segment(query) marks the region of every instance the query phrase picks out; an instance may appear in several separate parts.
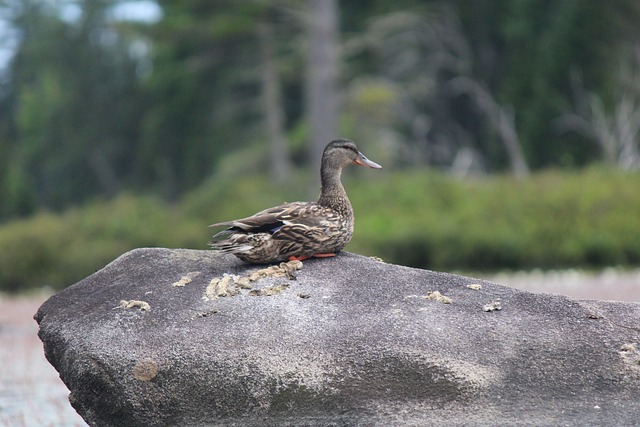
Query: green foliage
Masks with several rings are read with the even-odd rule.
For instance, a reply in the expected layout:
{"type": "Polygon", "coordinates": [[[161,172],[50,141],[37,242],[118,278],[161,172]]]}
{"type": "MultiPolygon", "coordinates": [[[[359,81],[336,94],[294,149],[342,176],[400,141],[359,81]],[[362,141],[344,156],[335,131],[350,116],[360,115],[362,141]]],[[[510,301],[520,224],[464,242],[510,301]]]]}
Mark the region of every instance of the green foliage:
{"type": "MultiPolygon", "coordinates": [[[[351,248],[362,253],[375,254],[402,264],[438,269],[492,270],[506,268],[551,268],[577,266],[631,265],[640,262],[640,245],[633,236],[640,231],[640,224],[633,219],[640,213],[640,200],[637,196],[640,175],[616,173],[595,168],[579,173],[544,172],[527,181],[519,181],[507,176],[489,178],[485,180],[456,182],[437,176],[422,175],[393,177],[405,182],[385,182],[383,191],[390,192],[393,188],[405,190],[394,196],[391,203],[379,201],[382,210],[358,216],[358,225],[363,227],[351,248]]],[[[352,188],[354,203],[370,205],[371,201],[360,201],[364,188],[352,188]]]]}
{"type": "MultiPolygon", "coordinates": [[[[636,190],[640,187],[640,173],[629,174],[593,167],[583,172],[569,173],[548,170],[522,182],[506,176],[459,181],[438,173],[417,170],[405,173],[381,171],[372,177],[370,171],[349,170],[344,180],[356,213],[356,232],[347,250],[367,255],[378,256],[389,262],[438,270],[481,270],[579,267],[627,266],[640,264],[640,199],[636,190]]],[[[58,288],[68,285],[92,273],[126,251],[137,247],[154,246],[205,249],[207,240],[215,231],[206,227],[211,223],[241,217],[282,202],[305,199],[300,188],[275,188],[261,176],[239,174],[231,179],[213,179],[190,193],[178,205],[171,205],[157,198],[123,195],[111,201],[97,201],[59,215],[43,212],[25,220],[17,220],[0,227],[0,290],[12,291],[49,285],[58,288]]]]}
{"type": "Polygon", "coordinates": [[[188,229],[188,222],[178,227],[173,226],[176,221],[172,208],[156,199],[123,195],[110,202],[95,202],[83,208],[72,209],[58,216],[44,211],[29,219],[13,221],[0,228],[0,290],[14,290],[45,286],[59,287],[80,279],[98,269],[108,262],[131,248],[149,246],[172,246],[173,242],[190,243],[189,236],[183,237],[181,232],[188,229]]]}

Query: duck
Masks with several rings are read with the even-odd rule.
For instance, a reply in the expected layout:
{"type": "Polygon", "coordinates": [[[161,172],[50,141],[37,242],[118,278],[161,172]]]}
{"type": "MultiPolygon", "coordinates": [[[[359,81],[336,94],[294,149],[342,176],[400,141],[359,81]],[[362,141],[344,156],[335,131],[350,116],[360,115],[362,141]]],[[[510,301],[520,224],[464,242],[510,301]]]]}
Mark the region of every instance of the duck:
{"type": "Polygon", "coordinates": [[[344,167],[353,164],[375,169],[382,169],[380,165],[370,160],[359,151],[355,143],[347,139],[337,139],[328,143],[323,152],[320,169],[321,189],[317,202],[292,202],[266,209],[246,218],[212,224],[210,227],[227,227],[213,236],[209,244],[212,249],[220,253],[229,253],[246,262],[254,264],[264,264],[297,260],[302,261],[313,257],[320,258],[334,256],[348,244],[352,237],[354,229],[354,211],[341,181],[341,174],[344,167]]]}

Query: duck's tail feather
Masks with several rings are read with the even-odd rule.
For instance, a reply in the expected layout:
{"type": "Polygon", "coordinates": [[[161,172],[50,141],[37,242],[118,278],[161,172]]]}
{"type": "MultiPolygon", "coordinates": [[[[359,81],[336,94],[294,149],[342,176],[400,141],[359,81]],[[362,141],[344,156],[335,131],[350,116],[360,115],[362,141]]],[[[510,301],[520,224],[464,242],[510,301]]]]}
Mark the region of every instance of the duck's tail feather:
{"type": "Polygon", "coordinates": [[[231,254],[246,252],[250,251],[254,247],[249,245],[235,244],[228,244],[217,242],[209,242],[210,249],[220,252],[220,253],[231,254]]]}
{"type": "Polygon", "coordinates": [[[245,234],[241,234],[232,228],[222,230],[222,231],[214,235],[208,243],[211,249],[224,253],[230,253],[232,254],[246,252],[253,249],[254,245],[249,236],[245,234]]]}

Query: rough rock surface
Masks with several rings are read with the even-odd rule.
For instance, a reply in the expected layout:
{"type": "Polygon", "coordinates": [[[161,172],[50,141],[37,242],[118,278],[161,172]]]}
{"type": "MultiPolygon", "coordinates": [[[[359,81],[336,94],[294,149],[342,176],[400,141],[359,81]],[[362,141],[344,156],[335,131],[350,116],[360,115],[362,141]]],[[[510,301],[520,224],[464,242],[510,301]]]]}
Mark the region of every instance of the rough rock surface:
{"type": "Polygon", "coordinates": [[[332,258],[305,261],[300,271],[295,266],[249,276],[264,267],[244,264],[233,257],[206,251],[157,249],[138,249],[125,254],[103,269],[45,301],[36,315],[47,357],[71,391],[70,402],[91,426],[273,426],[572,425],[638,425],[640,414],[640,304],[597,301],[577,301],[563,296],[530,293],[471,278],[398,266],[347,253],[332,258]]]}

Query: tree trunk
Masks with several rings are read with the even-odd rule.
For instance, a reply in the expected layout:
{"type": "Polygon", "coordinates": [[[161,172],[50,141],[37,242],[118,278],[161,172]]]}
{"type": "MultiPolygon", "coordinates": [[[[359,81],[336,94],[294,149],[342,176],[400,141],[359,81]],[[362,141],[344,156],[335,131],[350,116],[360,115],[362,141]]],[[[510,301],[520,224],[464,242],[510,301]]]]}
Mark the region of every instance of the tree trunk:
{"type": "MultiPolygon", "coordinates": [[[[325,145],[337,136],[338,102],[336,90],[336,82],[338,70],[339,47],[338,40],[338,13],[336,0],[309,0],[309,39],[306,101],[310,132],[310,160],[314,168],[318,168],[325,145]]],[[[319,183],[319,176],[317,176],[315,183],[319,183]]]]}
{"type": "Polygon", "coordinates": [[[88,157],[88,161],[100,184],[105,194],[109,198],[113,198],[119,193],[121,185],[116,172],[114,171],[104,153],[100,148],[96,147],[90,151],[88,157]]]}
{"type": "Polygon", "coordinates": [[[289,179],[290,171],[289,157],[284,128],[284,115],[280,83],[277,72],[272,28],[269,23],[261,23],[258,29],[262,61],[261,73],[263,94],[262,95],[267,132],[270,148],[270,171],[272,180],[277,184],[282,184],[289,179]]]}
{"type": "Polygon", "coordinates": [[[524,156],[516,129],[515,124],[515,118],[513,112],[506,109],[494,103],[494,117],[492,120],[497,128],[502,140],[509,158],[513,174],[518,178],[526,178],[530,175],[530,171],[524,156]]]}

